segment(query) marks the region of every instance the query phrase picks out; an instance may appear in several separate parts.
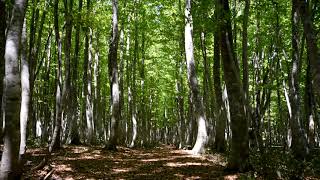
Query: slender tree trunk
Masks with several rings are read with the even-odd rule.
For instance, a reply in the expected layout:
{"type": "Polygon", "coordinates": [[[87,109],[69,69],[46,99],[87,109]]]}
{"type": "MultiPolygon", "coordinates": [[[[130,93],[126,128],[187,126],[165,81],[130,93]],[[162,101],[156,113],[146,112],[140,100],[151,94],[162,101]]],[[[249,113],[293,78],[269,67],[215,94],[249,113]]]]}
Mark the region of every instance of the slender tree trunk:
{"type": "Polygon", "coordinates": [[[131,74],[132,78],[131,85],[130,91],[131,89],[131,108],[132,128],[132,139],[129,147],[134,147],[138,136],[138,131],[137,112],[137,108],[136,106],[137,102],[136,83],[136,66],[138,59],[139,44],[138,39],[138,9],[136,4],[139,4],[139,0],[135,0],[135,4],[134,21],[134,51],[133,60],[131,68],[131,74]]]}
{"type": "MultiPolygon", "coordinates": [[[[84,70],[83,81],[83,92],[84,96],[83,113],[83,117],[85,121],[86,127],[86,137],[88,144],[89,144],[93,143],[94,137],[94,128],[93,119],[91,90],[92,73],[92,66],[91,68],[92,62],[92,56],[91,52],[92,40],[92,31],[89,25],[86,29],[85,46],[83,72],[84,70]]],[[[91,8],[91,4],[90,0],[88,0],[87,3],[87,11],[89,12],[91,8]]]]}
{"type": "Polygon", "coordinates": [[[118,32],[118,0],[112,0],[112,7],[113,11],[112,20],[112,27],[111,42],[110,44],[108,57],[109,59],[109,72],[111,99],[111,134],[110,139],[106,147],[107,149],[112,150],[116,150],[116,148],[118,137],[118,126],[120,118],[120,97],[119,88],[118,75],[117,54],[119,37],[118,32]]]}
{"type": "Polygon", "coordinates": [[[94,69],[93,76],[94,86],[93,113],[94,116],[93,121],[95,125],[94,133],[99,136],[95,139],[100,139],[102,130],[102,121],[100,121],[102,112],[101,111],[101,87],[100,83],[101,81],[100,68],[99,70],[100,62],[100,52],[99,47],[100,43],[99,38],[100,38],[99,33],[95,33],[95,37],[96,43],[94,57],[94,69]]]}
{"type": "Polygon", "coordinates": [[[242,53],[243,71],[243,87],[246,99],[247,99],[248,102],[249,96],[249,77],[248,72],[249,74],[248,63],[248,36],[247,38],[248,30],[249,10],[250,8],[250,0],[245,0],[245,4],[244,15],[243,23],[242,42],[242,53]]]}
{"type": "Polygon", "coordinates": [[[92,91],[92,63],[93,65],[92,56],[92,30],[93,29],[89,28],[89,32],[88,47],[88,54],[87,59],[88,57],[87,72],[87,81],[85,82],[86,94],[85,98],[86,102],[86,110],[85,108],[86,113],[86,117],[87,133],[87,138],[88,144],[93,144],[94,142],[94,129],[93,114],[93,110],[92,91]]]}
{"type": "Polygon", "coordinates": [[[26,55],[26,26],[26,19],[23,26],[21,41],[21,92],[21,99],[20,120],[20,147],[19,156],[20,154],[19,160],[19,164],[23,166],[23,160],[25,153],[26,149],[27,135],[27,126],[29,109],[30,93],[29,69],[29,64],[26,55]]]}
{"type": "Polygon", "coordinates": [[[191,0],[186,0],[185,17],[185,47],[187,64],[188,76],[188,81],[191,93],[192,101],[195,111],[194,111],[196,116],[198,128],[197,139],[195,144],[192,150],[192,153],[195,154],[204,153],[205,149],[205,146],[207,142],[207,141],[206,118],[204,113],[204,109],[203,105],[202,98],[199,92],[199,87],[196,73],[194,55],[194,51],[192,33],[192,25],[191,4],[191,0]]]}
{"type": "MultiPolygon", "coordinates": [[[[146,125],[146,120],[147,122],[146,115],[146,95],[145,78],[146,80],[145,73],[145,46],[146,42],[145,37],[145,33],[143,29],[142,36],[142,48],[141,46],[142,55],[140,67],[139,69],[140,73],[141,83],[140,81],[141,89],[141,96],[142,96],[140,101],[141,103],[139,112],[140,112],[141,128],[141,132],[140,134],[142,142],[142,145],[147,145],[147,137],[148,137],[146,125]]],[[[143,13],[143,18],[142,23],[145,23],[145,16],[143,13]]]]}
{"type": "MultiPolygon", "coordinates": [[[[47,53],[47,59],[45,67],[45,75],[44,79],[45,83],[44,94],[50,94],[51,86],[50,77],[51,67],[50,69],[51,59],[51,43],[52,39],[51,34],[52,36],[52,30],[50,30],[50,33],[48,39],[48,45],[46,53],[47,53]]],[[[45,98],[45,102],[47,102],[46,106],[45,104],[44,121],[42,139],[42,144],[47,143],[49,134],[48,131],[48,127],[51,121],[51,117],[50,106],[51,106],[50,99],[52,98],[46,97],[45,98]]]]}
{"type": "Polygon", "coordinates": [[[6,10],[6,5],[5,0],[0,0],[0,17],[3,17],[1,18],[0,19],[0,140],[2,143],[3,131],[3,111],[2,107],[3,87],[3,81],[5,73],[5,55],[6,37],[6,19],[7,15],[6,10]]]}
{"type": "MultiPolygon", "coordinates": [[[[30,102],[29,113],[30,127],[31,127],[30,130],[32,138],[36,138],[36,121],[33,116],[33,107],[32,103],[33,89],[33,74],[35,53],[34,51],[35,41],[35,37],[36,31],[35,27],[36,19],[36,10],[35,6],[32,6],[31,11],[31,17],[29,31],[30,31],[29,36],[29,47],[28,58],[30,63],[29,64],[29,70],[31,70],[30,79],[31,79],[30,84],[30,102]]],[[[36,0],[32,0],[31,3],[32,4],[37,4],[37,2],[36,0]]]]}
{"type": "Polygon", "coordinates": [[[13,10],[9,28],[7,32],[6,46],[5,51],[5,68],[4,91],[4,118],[5,124],[4,145],[4,149],[1,160],[0,173],[0,179],[18,179],[20,174],[18,165],[20,132],[19,126],[20,106],[20,98],[21,94],[20,83],[19,62],[20,42],[22,33],[23,25],[27,3],[27,0],[15,0],[13,6],[13,10]]]}
{"type": "Polygon", "coordinates": [[[125,108],[124,95],[124,63],[125,47],[124,22],[123,24],[124,19],[123,17],[120,33],[120,56],[119,75],[120,77],[119,82],[120,100],[120,108],[121,114],[120,112],[121,118],[120,116],[121,122],[121,129],[122,127],[121,136],[121,143],[125,145],[126,144],[127,130],[127,125],[125,108]]]}
{"type": "Polygon", "coordinates": [[[72,84],[71,88],[73,93],[71,94],[72,98],[72,106],[73,112],[71,128],[71,144],[75,144],[76,145],[80,144],[79,126],[78,121],[79,116],[77,112],[78,100],[78,89],[76,85],[77,85],[78,73],[78,62],[80,58],[79,59],[80,43],[80,30],[81,26],[79,22],[81,18],[81,13],[83,4],[83,0],[79,0],[78,12],[80,12],[77,17],[78,23],[76,24],[75,39],[75,48],[73,64],[72,71],[72,77],[71,84],[72,84]]]}
{"type": "Polygon", "coordinates": [[[247,117],[245,109],[245,102],[244,95],[239,73],[239,66],[235,54],[233,47],[231,24],[230,15],[230,10],[228,0],[217,0],[217,8],[222,11],[219,15],[220,22],[221,52],[223,61],[224,73],[224,77],[226,84],[228,95],[230,110],[231,126],[232,134],[231,147],[230,158],[228,164],[229,169],[241,170],[245,169],[248,164],[247,163],[249,153],[248,140],[248,126],[247,117]]]}
{"type": "MultiPolygon", "coordinates": [[[[132,109],[132,97],[130,81],[130,74],[129,61],[131,60],[130,45],[131,42],[130,39],[131,36],[130,29],[128,29],[126,47],[126,75],[127,93],[127,107],[126,105],[127,113],[126,119],[127,127],[126,131],[127,133],[127,145],[128,143],[130,147],[131,141],[131,134],[129,130],[130,130],[131,123],[132,109]],[[130,144],[129,142],[130,140],[130,144]]],[[[130,15],[128,18],[128,22],[130,22],[130,15]]]]}
{"type": "Polygon", "coordinates": [[[55,0],[54,7],[54,25],[56,41],[58,52],[58,65],[57,74],[56,79],[57,77],[56,86],[56,98],[55,109],[56,113],[55,118],[55,125],[52,140],[49,147],[49,153],[50,153],[55,149],[59,149],[60,147],[60,141],[62,115],[62,44],[59,32],[58,12],[58,8],[59,0],[55,0]]]}
{"type": "MultiPolygon", "coordinates": [[[[184,36],[183,31],[184,27],[183,25],[183,21],[182,21],[180,26],[181,32],[179,44],[180,54],[179,60],[177,60],[176,65],[178,71],[177,73],[176,86],[178,95],[177,99],[178,109],[178,114],[180,126],[180,135],[179,133],[180,139],[180,148],[184,148],[186,144],[186,126],[184,104],[184,95],[183,76],[183,67],[185,60],[184,51],[185,53],[184,46],[184,36]]],[[[179,12],[182,16],[183,14],[181,0],[179,0],[179,12]]]]}

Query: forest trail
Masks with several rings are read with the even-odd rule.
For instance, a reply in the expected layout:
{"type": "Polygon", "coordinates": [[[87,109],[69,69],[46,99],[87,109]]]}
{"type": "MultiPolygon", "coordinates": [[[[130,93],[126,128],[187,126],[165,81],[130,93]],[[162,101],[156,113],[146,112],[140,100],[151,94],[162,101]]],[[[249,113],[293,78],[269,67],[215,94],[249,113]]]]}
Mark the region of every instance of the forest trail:
{"type": "MultiPolygon", "coordinates": [[[[26,179],[43,179],[46,175],[50,174],[50,179],[236,179],[239,174],[227,174],[223,170],[226,163],[223,156],[217,154],[213,155],[198,156],[190,155],[184,150],[178,150],[170,146],[163,146],[152,149],[132,149],[121,147],[118,148],[118,152],[105,151],[100,147],[74,146],[65,146],[63,149],[53,154],[50,165],[41,170],[32,173],[26,174],[26,179]]],[[[41,161],[44,155],[45,149],[34,149],[28,150],[28,165],[27,169],[41,161]]]]}

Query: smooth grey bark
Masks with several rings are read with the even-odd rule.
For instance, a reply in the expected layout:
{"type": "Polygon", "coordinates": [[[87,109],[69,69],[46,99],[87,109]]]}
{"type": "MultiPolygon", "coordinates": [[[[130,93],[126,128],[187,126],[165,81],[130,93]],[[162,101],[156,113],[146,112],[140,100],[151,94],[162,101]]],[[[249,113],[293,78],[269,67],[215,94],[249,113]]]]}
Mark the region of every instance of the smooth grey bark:
{"type": "MultiPolygon", "coordinates": [[[[124,145],[127,144],[127,125],[125,109],[124,94],[124,70],[125,52],[125,37],[124,30],[125,24],[124,26],[125,17],[123,17],[122,20],[121,28],[120,33],[120,38],[119,42],[120,46],[120,54],[119,77],[119,82],[120,100],[120,108],[121,114],[120,112],[121,118],[120,116],[121,122],[121,138],[120,142],[124,145]]],[[[125,7],[127,1],[125,1],[125,7]]]]}
{"type": "Polygon", "coordinates": [[[199,87],[196,73],[194,55],[194,51],[192,33],[193,29],[192,25],[191,4],[191,0],[186,0],[185,15],[185,47],[187,66],[189,87],[191,92],[192,104],[194,107],[195,116],[197,120],[198,129],[197,133],[197,137],[195,145],[193,146],[192,153],[195,154],[204,153],[205,151],[205,146],[207,142],[207,141],[206,118],[204,112],[204,110],[202,98],[199,92],[199,87]]]}
{"type": "MultiPolygon", "coordinates": [[[[126,137],[127,143],[130,147],[131,141],[131,134],[129,130],[130,122],[130,118],[132,115],[131,111],[132,107],[132,97],[130,85],[130,81],[129,60],[131,59],[130,48],[130,42],[131,44],[130,37],[130,29],[128,29],[126,43],[126,75],[127,93],[127,102],[126,111],[127,109],[126,118],[126,137]],[[130,140],[130,145],[129,143],[130,140]]],[[[130,23],[130,15],[128,18],[128,22],[130,23]]]]}
{"type": "MultiPolygon", "coordinates": [[[[132,139],[130,144],[129,147],[134,147],[138,138],[138,130],[137,111],[137,107],[136,79],[136,67],[138,59],[139,44],[138,39],[138,10],[137,5],[135,7],[136,7],[134,13],[134,48],[133,61],[131,67],[131,73],[132,79],[130,87],[130,99],[131,97],[130,103],[131,101],[130,109],[132,125],[132,139]]],[[[138,3],[139,0],[135,0],[135,4],[139,4],[138,3]]]]}
{"type": "Polygon", "coordinates": [[[64,144],[66,140],[67,142],[70,126],[72,122],[73,111],[72,109],[73,107],[72,102],[71,91],[72,86],[71,81],[71,55],[72,37],[73,22],[72,18],[73,4],[73,0],[65,0],[64,3],[64,7],[65,13],[64,11],[65,23],[65,27],[64,48],[64,53],[65,57],[64,66],[64,80],[62,92],[63,99],[62,100],[63,108],[62,106],[63,114],[63,121],[65,125],[65,129],[63,135],[63,142],[64,144]],[[70,100],[71,103],[66,102],[70,100]]]}
{"type": "MultiPolygon", "coordinates": [[[[86,35],[85,36],[85,44],[83,70],[84,73],[83,78],[83,94],[84,98],[83,109],[83,118],[85,122],[84,122],[86,126],[86,139],[88,144],[92,144],[94,140],[94,132],[93,115],[91,90],[92,74],[92,51],[91,53],[92,47],[92,31],[90,27],[88,26],[85,31],[86,35]]],[[[89,12],[91,8],[91,1],[89,0],[87,2],[87,11],[89,12]]]]}
{"type": "Polygon", "coordinates": [[[29,71],[29,63],[26,54],[27,41],[26,40],[26,20],[23,21],[25,21],[23,27],[21,41],[21,98],[20,119],[20,141],[19,160],[19,164],[23,164],[23,159],[26,151],[27,135],[27,126],[29,110],[30,94],[30,81],[29,76],[30,78],[29,71]]]}
{"type": "Polygon", "coordinates": [[[93,144],[95,140],[94,137],[94,129],[93,114],[93,110],[92,91],[92,66],[93,62],[92,55],[92,30],[93,29],[89,28],[88,51],[87,62],[87,81],[85,82],[86,94],[85,98],[86,102],[86,110],[85,108],[86,114],[86,118],[87,132],[86,137],[87,135],[87,140],[88,144],[93,144]]]}
{"type": "Polygon", "coordinates": [[[120,119],[120,95],[119,88],[118,75],[117,54],[119,37],[118,32],[118,1],[116,0],[112,0],[112,8],[113,12],[112,17],[112,27],[111,42],[110,44],[108,57],[109,59],[109,74],[111,98],[111,133],[109,141],[106,146],[107,149],[112,150],[116,150],[116,148],[118,137],[118,126],[120,119]]]}
{"type": "Polygon", "coordinates": [[[243,170],[247,167],[249,151],[248,140],[248,124],[246,112],[245,107],[245,101],[244,97],[243,88],[240,78],[239,66],[237,61],[233,47],[232,34],[230,15],[231,15],[228,0],[217,0],[217,8],[221,10],[218,16],[220,28],[221,52],[222,57],[223,61],[224,77],[226,84],[228,95],[230,109],[231,127],[232,132],[231,147],[230,157],[228,163],[228,168],[238,170],[243,170]]]}
{"type": "Polygon", "coordinates": [[[304,159],[306,156],[308,151],[306,139],[304,135],[304,132],[302,124],[302,119],[300,103],[301,103],[300,96],[299,80],[300,76],[301,68],[301,60],[299,54],[300,37],[299,30],[299,8],[296,0],[292,0],[292,15],[291,19],[292,25],[292,67],[291,71],[289,84],[290,90],[290,99],[292,114],[290,118],[289,124],[291,129],[292,135],[292,143],[291,148],[295,157],[299,159],[304,159]]]}
{"type": "Polygon", "coordinates": [[[27,0],[14,0],[12,15],[8,28],[7,35],[5,51],[5,67],[4,90],[4,120],[5,124],[4,141],[4,149],[1,160],[0,173],[0,179],[14,179],[19,178],[20,172],[20,168],[18,167],[20,131],[19,124],[21,92],[20,83],[19,62],[20,42],[22,34],[22,31],[26,8],[27,4],[27,0]]]}
{"type": "Polygon", "coordinates": [[[93,92],[94,96],[93,103],[93,112],[94,118],[93,116],[93,121],[95,125],[94,133],[98,136],[96,139],[101,139],[103,128],[102,130],[103,124],[101,120],[103,110],[104,111],[101,105],[102,104],[101,99],[101,72],[99,68],[100,64],[100,47],[99,49],[100,44],[99,37],[100,39],[100,35],[97,31],[95,34],[95,41],[96,39],[95,47],[93,71],[93,85],[94,89],[93,92]]]}
{"type": "Polygon", "coordinates": [[[60,147],[60,143],[61,139],[60,137],[61,131],[62,111],[62,44],[59,32],[58,12],[58,8],[59,0],[55,0],[54,7],[54,28],[56,40],[57,49],[58,57],[58,65],[56,77],[57,78],[56,85],[56,99],[55,108],[56,112],[55,123],[52,140],[49,146],[49,152],[50,154],[53,150],[61,148],[60,147]]]}
{"type": "MultiPolygon", "coordinates": [[[[142,54],[140,66],[139,70],[140,74],[140,83],[141,87],[140,91],[141,96],[142,96],[140,100],[139,111],[140,124],[141,128],[140,134],[141,140],[141,145],[144,146],[148,145],[147,139],[148,139],[147,129],[146,104],[146,92],[145,81],[146,77],[145,68],[145,53],[146,39],[144,30],[143,29],[142,36],[142,45],[141,50],[142,54]]],[[[143,14],[142,23],[145,23],[145,14],[143,14]]]]}
{"type": "Polygon", "coordinates": [[[0,17],[4,17],[2,18],[0,18],[0,139],[1,137],[0,141],[2,141],[3,133],[3,113],[2,106],[3,88],[3,80],[5,73],[5,54],[6,36],[6,28],[7,24],[5,16],[6,18],[7,16],[6,9],[6,5],[5,0],[0,0],[0,17]]]}

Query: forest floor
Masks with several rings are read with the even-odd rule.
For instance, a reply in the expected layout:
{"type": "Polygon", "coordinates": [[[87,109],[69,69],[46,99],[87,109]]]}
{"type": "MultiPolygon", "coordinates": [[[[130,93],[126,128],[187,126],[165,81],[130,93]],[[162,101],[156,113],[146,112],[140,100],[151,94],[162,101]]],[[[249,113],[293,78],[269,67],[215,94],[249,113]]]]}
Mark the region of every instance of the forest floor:
{"type": "Polygon", "coordinates": [[[119,147],[117,152],[106,151],[99,147],[75,146],[64,146],[61,150],[54,153],[48,165],[42,169],[34,172],[28,171],[28,169],[40,162],[45,155],[45,149],[31,149],[27,151],[27,163],[25,179],[44,179],[47,175],[48,179],[236,179],[242,174],[236,173],[224,172],[226,162],[223,156],[217,154],[200,156],[190,155],[186,150],[178,150],[171,146],[163,146],[151,149],[132,149],[119,147]]]}

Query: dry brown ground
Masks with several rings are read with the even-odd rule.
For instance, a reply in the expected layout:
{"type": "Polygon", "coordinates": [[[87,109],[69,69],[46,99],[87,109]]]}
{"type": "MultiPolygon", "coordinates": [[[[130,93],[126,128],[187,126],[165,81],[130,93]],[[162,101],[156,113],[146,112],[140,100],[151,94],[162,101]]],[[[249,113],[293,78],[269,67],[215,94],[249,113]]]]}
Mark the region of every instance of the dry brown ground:
{"type": "Polygon", "coordinates": [[[163,146],[152,149],[132,149],[120,147],[118,152],[105,151],[100,147],[74,146],[65,146],[63,149],[53,154],[50,164],[41,170],[33,172],[28,171],[29,168],[40,162],[44,155],[44,149],[34,149],[28,150],[27,163],[25,179],[43,179],[46,175],[50,174],[47,179],[236,179],[239,174],[227,174],[223,171],[225,164],[224,158],[218,154],[205,156],[197,156],[191,155],[183,150],[177,150],[170,146],[163,146]]]}

